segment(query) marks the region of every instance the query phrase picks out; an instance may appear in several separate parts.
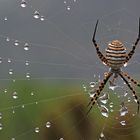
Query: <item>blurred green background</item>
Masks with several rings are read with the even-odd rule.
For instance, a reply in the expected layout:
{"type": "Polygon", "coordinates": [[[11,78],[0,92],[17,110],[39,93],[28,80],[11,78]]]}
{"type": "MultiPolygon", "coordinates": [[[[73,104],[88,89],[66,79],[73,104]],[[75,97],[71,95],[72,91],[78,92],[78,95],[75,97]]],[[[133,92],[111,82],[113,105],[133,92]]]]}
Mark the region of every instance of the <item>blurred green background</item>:
{"type": "MultiPolygon", "coordinates": [[[[86,113],[88,109],[86,105],[89,101],[89,97],[84,91],[82,87],[83,81],[71,81],[67,80],[61,81],[62,80],[37,81],[33,81],[27,80],[25,81],[19,81],[11,82],[8,87],[6,92],[1,93],[0,104],[0,111],[2,114],[2,119],[0,119],[0,123],[3,124],[3,128],[0,132],[0,138],[3,140],[15,140],[11,138],[15,138],[17,140],[64,140],[119,140],[117,139],[126,140],[139,140],[140,136],[139,115],[132,116],[133,112],[135,112],[137,108],[136,103],[128,103],[127,107],[128,107],[129,112],[125,117],[120,117],[118,109],[120,108],[120,104],[116,96],[109,92],[110,96],[110,100],[113,100],[114,105],[114,112],[110,114],[108,118],[102,116],[96,104],[93,109],[87,117],[86,113]],[[120,125],[121,120],[127,121],[125,126],[120,125]],[[16,90],[17,94],[17,98],[13,100],[13,94],[16,90]],[[46,127],[46,122],[49,122],[50,127],[46,127]],[[104,135],[104,137],[99,137],[102,136],[102,132],[104,135]]],[[[108,87],[104,90],[108,91],[108,87]]]]}

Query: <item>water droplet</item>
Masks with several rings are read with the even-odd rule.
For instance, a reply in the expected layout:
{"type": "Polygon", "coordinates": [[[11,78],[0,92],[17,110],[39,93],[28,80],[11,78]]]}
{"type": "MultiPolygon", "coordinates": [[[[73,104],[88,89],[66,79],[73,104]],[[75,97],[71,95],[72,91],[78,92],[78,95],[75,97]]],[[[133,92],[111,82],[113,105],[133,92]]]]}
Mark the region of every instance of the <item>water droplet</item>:
{"type": "Polygon", "coordinates": [[[77,0],[74,0],[75,3],[77,0]]]}
{"type": "Polygon", "coordinates": [[[24,50],[27,50],[25,51],[29,50],[29,45],[30,44],[26,43],[24,45],[24,50]]]}
{"type": "Polygon", "coordinates": [[[25,61],[25,65],[28,66],[29,66],[29,61],[25,61]]]}
{"type": "Polygon", "coordinates": [[[13,110],[12,113],[15,114],[15,110],[13,110]]]}
{"type": "Polygon", "coordinates": [[[31,92],[31,96],[35,95],[34,94],[34,92],[31,92]]]}
{"type": "Polygon", "coordinates": [[[9,57],[8,59],[8,63],[11,63],[12,61],[9,57]]]}
{"type": "Polygon", "coordinates": [[[22,105],[22,108],[26,107],[24,106],[26,105],[22,105]]]}
{"type": "Polygon", "coordinates": [[[102,105],[101,105],[100,109],[101,113],[104,117],[108,117],[109,116],[109,112],[108,108],[102,105]]]}
{"type": "Polygon", "coordinates": [[[137,115],[133,113],[132,116],[133,116],[137,115]]]}
{"type": "Polygon", "coordinates": [[[34,18],[37,19],[41,16],[40,15],[38,11],[35,11],[34,14],[34,18]]]}
{"type": "Polygon", "coordinates": [[[9,69],[9,74],[12,75],[13,73],[13,69],[9,69]]]}
{"type": "Polygon", "coordinates": [[[128,91],[125,91],[124,93],[124,97],[126,97],[128,95],[128,91]]]}
{"type": "Polygon", "coordinates": [[[47,122],[46,125],[47,128],[50,128],[51,127],[51,123],[49,122],[47,122]]]}
{"type": "Polygon", "coordinates": [[[89,91],[88,94],[89,94],[91,98],[93,98],[96,92],[96,89],[93,89],[89,91]]]}
{"type": "Polygon", "coordinates": [[[128,98],[128,102],[131,102],[131,98],[129,96],[128,98]]]}
{"type": "Polygon", "coordinates": [[[19,41],[17,40],[15,40],[14,45],[17,46],[19,45],[19,41]]]}
{"type": "Polygon", "coordinates": [[[13,140],[17,140],[14,138],[10,139],[13,140]]]}
{"type": "Polygon", "coordinates": [[[122,106],[120,110],[120,116],[124,116],[128,113],[128,109],[127,108],[124,104],[123,102],[122,105],[120,106],[122,106]]]}
{"type": "Polygon", "coordinates": [[[45,19],[44,16],[41,16],[40,19],[42,21],[46,20],[45,19]]]}
{"type": "Polygon", "coordinates": [[[4,89],[4,92],[7,93],[7,89],[4,89]]]}
{"type": "Polygon", "coordinates": [[[109,98],[109,96],[106,92],[103,96],[99,97],[101,103],[102,102],[104,104],[106,104],[109,98]]]}
{"type": "Polygon", "coordinates": [[[91,88],[95,87],[96,83],[94,82],[90,82],[90,86],[91,88]]]}
{"type": "Polygon", "coordinates": [[[125,63],[124,66],[125,67],[129,64],[127,63],[125,63]]]}
{"type": "Polygon", "coordinates": [[[0,122],[0,130],[4,129],[3,128],[3,126],[0,122]]]}
{"type": "Polygon", "coordinates": [[[103,63],[104,65],[108,65],[104,62],[103,63]]]}
{"type": "Polygon", "coordinates": [[[118,86],[116,85],[111,81],[109,81],[109,89],[110,89],[114,91],[118,86]]]}
{"type": "Polygon", "coordinates": [[[110,109],[110,112],[114,112],[114,110],[112,109],[110,109]]]}
{"type": "Polygon", "coordinates": [[[20,5],[21,5],[22,8],[25,8],[27,6],[27,2],[24,0],[22,0],[20,5]]]}
{"type": "Polygon", "coordinates": [[[83,84],[82,86],[85,92],[87,91],[87,87],[83,84]]]}
{"type": "Polygon", "coordinates": [[[9,36],[8,38],[7,36],[6,41],[9,42],[10,40],[9,36]]]}
{"type": "Polygon", "coordinates": [[[119,123],[123,126],[127,125],[126,124],[126,121],[122,121],[119,123]]]}
{"type": "Polygon", "coordinates": [[[2,113],[0,111],[0,119],[2,119],[2,113]]]}
{"type": "Polygon", "coordinates": [[[65,4],[68,2],[64,1],[64,5],[65,4]]]}
{"type": "Polygon", "coordinates": [[[6,16],[4,19],[4,21],[7,21],[8,20],[6,16]]]}
{"type": "Polygon", "coordinates": [[[71,7],[69,6],[67,6],[67,10],[70,11],[71,9],[71,7]]]}
{"type": "Polygon", "coordinates": [[[13,99],[17,99],[18,97],[18,93],[16,91],[12,93],[14,94],[12,95],[13,99]]]}
{"type": "Polygon", "coordinates": [[[113,103],[112,101],[109,105],[110,108],[113,108],[113,103]]]}
{"type": "Polygon", "coordinates": [[[59,140],[64,140],[64,138],[60,138],[59,140]]]}
{"type": "Polygon", "coordinates": [[[104,136],[103,132],[101,132],[100,137],[103,138],[104,136]]]}
{"type": "Polygon", "coordinates": [[[0,56],[0,63],[2,63],[2,58],[0,56]]]}
{"type": "Polygon", "coordinates": [[[36,133],[39,133],[40,131],[39,127],[36,127],[35,130],[36,133]]]}
{"type": "Polygon", "coordinates": [[[26,73],[26,78],[30,78],[30,73],[26,73]]]}

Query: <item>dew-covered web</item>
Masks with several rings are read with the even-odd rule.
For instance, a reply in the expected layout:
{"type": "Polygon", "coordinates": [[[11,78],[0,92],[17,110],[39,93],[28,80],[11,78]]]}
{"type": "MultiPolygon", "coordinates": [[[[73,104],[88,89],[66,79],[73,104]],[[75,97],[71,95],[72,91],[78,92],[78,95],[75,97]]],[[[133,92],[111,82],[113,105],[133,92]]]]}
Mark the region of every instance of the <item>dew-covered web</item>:
{"type": "MultiPolygon", "coordinates": [[[[85,2],[82,0],[59,0],[55,1],[51,0],[42,0],[38,1],[34,0],[13,0],[1,2],[0,27],[1,27],[0,36],[0,88],[0,138],[6,140],[23,140],[27,139],[42,140],[72,140],[90,140],[97,139],[101,140],[116,139],[120,138],[125,139],[139,139],[139,115],[136,114],[137,110],[137,105],[133,98],[131,93],[122,80],[116,81],[115,85],[108,84],[101,94],[96,105],[95,105],[87,117],[86,113],[88,110],[87,105],[90,100],[91,93],[99,84],[108,68],[101,63],[96,54],[95,49],[92,44],[91,39],[95,23],[96,23],[95,12],[93,17],[89,13],[95,11],[90,11],[90,1],[85,2]],[[89,7],[89,10],[84,10],[89,7]]],[[[123,9],[115,10],[106,14],[99,14],[99,25],[96,37],[103,53],[109,41],[113,39],[118,39],[122,41],[129,51],[137,37],[138,29],[138,17],[124,8],[123,9]]],[[[127,72],[135,78],[139,80],[139,76],[140,64],[139,59],[140,49],[138,48],[133,58],[123,70],[127,72]]],[[[136,88],[138,95],[140,90],[136,88]]]]}

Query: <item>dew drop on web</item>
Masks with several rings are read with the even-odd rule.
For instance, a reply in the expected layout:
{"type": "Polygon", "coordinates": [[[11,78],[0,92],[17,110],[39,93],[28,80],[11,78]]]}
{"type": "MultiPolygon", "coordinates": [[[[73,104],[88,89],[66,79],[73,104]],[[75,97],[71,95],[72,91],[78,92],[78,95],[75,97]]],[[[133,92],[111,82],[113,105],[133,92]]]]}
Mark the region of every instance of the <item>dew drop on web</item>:
{"type": "Polygon", "coordinates": [[[17,40],[15,40],[14,45],[17,46],[19,45],[19,41],[17,40]]]}
{"type": "Polygon", "coordinates": [[[14,90],[12,97],[14,98],[12,99],[17,99],[18,97],[18,93],[15,91],[14,90]]]}
{"type": "Polygon", "coordinates": [[[89,91],[89,95],[91,98],[94,97],[95,93],[96,93],[96,89],[93,89],[89,91]]]}
{"type": "Polygon", "coordinates": [[[102,116],[107,117],[109,116],[109,112],[108,108],[103,105],[102,106],[101,104],[100,109],[102,116]]]}
{"type": "Polygon", "coordinates": [[[7,63],[9,63],[13,62],[12,61],[9,57],[7,61],[9,62],[7,63]]]}
{"type": "Polygon", "coordinates": [[[39,133],[40,131],[39,127],[36,127],[35,129],[35,133],[39,133]]]}
{"type": "Polygon", "coordinates": [[[112,101],[109,105],[110,108],[113,108],[113,104],[114,105],[112,101]]]}
{"type": "Polygon", "coordinates": [[[124,66],[125,67],[129,64],[127,63],[125,63],[124,66]]]}
{"type": "Polygon", "coordinates": [[[29,66],[29,61],[26,61],[25,64],[27,66],[29,66]]]}
{"type": "Polygon", "coordinates": [[[10,40],[9,36],[8,38],[7,36],[6,41],[9,42],[10,40]]]}
{"type": "Polygon", "coordinates": [[[35,19],[39,19],[40,15],[38,11],[35,11],[33,16],[35,19]]]}
{"type": "Polygon", "coordinates": [[[46,123],[46,128],[50,128],[51,127],[51,123],[49,122],[46,123]]]}
{"type": "Polygon", "coordinates": [[[128,113],[128,109],[127,108],[124,104],[125,103],[122,103],[120,111],[120,116],[124,116],[128,113]]]}
{"type": "Polygon", "coordinates": [[[0,111],[0,119],[2,119],[2,113],[0,111]]]}
{"type": "Polygon", "coordinates": [[[30,73],[26,73],[26,78],[29,79],[30,77],[30,73]]]}
{"type": "Polygon", "coordinates": [[[104,104],[106,104],[107,103],[109,98],[109,94],[105,93],[104,95],[99,97],[100,102],[104,104]]]}
{"type": "Polygon", "coordinates": [[[100,137],[103,138],[104,137],[104,133],[102,132],[101,131],[100,137]]]}
{"type": "Polygon", "coordinates": [[[3,126],[1,122],[0,124],[0,130],[4,129],[3,128],[3,126]]]}
{"type": "Polygon", "coordinates": [[[114,82],[109,81],[109,89],[113,90],[113,91],[119,86],[113,83],[114,82]]]}
{"type": "Polygon", "coordinates": [[[9,69],[9,74],[12,75],[13,73],[13,69],[9,69]]]}
{"type": "Polygon", "coordinates": [[[24,8],[28,5],[27,4],[26,0],[21,0],[21,2],[20,6],[23,8],[24,8]]]}
{"type": "Polygon", "coordinates": [[[123,127],[124,126],[126,125],[126,121],[124,120],[125,121],[120,121],[120,123],[123,127]]]}
{"type": "Polygon", "coordinates": [[[91,88],[95,87],[96,83],[94,82],[90,82],[90,86],[91,88]]]}
{"type": "Polygon", "coordinates": [[[64,138],[60,138],[59,140],[64,140],[64,138]]]}
{"type": "Polygon", "coordinates": [[[29,45],[30,44],[26,43],[24,45],[24,50],[28,51],[29,49],[29,45]]]}
{"type": "Polygon", "coordinates": [[[71,7],[69,6],[67,6],[67,10],[70,11],[71,9],[71,7]]]}
{"type": "Polygon", "coordinates": [[[41,21],[44,21],[45,19],[44,15],[43,17],[42,15],[40,18],[41,21]]]}
{"type": "Polygon", "coordinates": [[[7,21],[9,19],[6,17],[5,16],[4,21],[7,21]]]}
{"type": "Polygon", "coordinates": [[[34,94],[34,92],[31,92],[31,96],[35,95],[34,94]]]}
{"type": "Polygon", "coordinates": [[[0,56],[0,63],[2,63],[2,58],[0,56]]]}

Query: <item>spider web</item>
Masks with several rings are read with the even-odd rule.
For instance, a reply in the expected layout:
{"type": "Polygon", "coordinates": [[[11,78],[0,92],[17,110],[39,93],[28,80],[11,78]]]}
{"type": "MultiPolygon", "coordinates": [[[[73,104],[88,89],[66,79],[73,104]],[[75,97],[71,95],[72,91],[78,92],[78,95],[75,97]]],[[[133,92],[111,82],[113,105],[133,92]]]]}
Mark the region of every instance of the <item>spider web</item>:
{"type": "MultiPolygon", "coordinates": [[[[95,23],[97,18],[92,19],[88,14],[91,13],[92,1],[85,2],[82,0],[60,1],[62,0],[54,1],[35,1],[31,0],[27,1],[19,1],[13,0],[7,2],[5,8],[2,12],[0,25],[1,27],[1,47],[0,60],[1,64],[0,75],[1,86],[0,105],[0,138],[12,140],[33,139],[37,140],[40,139],[62,140],[77,139],[82,140],[99,139],[103,140],[123,138],[124,139],[139,139],[139,115],[136,116],[137,106],[133,99],[132,95],[122,81],[117,81],[117,87],[109,86],[103,92],[98,103],[88,116],[86,116],[87,108],[86,106],[89,101],[89,93],[91,89],[95,88],[103,77],[103,73],[109,69],[102,65],[98,59],[95,51],[90,40],[95,23]],[[109,98],[103,98],[109,96],[109,98]]],[[[135,40],[137,36],[138,24],[138,16],[134,16],[135,14],[123,8],[118,10],[113,10],[113,12],[107,11],[107,14],[95,14],[93,9],[93,17],[101,17],[96,38],[103,52],[109,41],[116,38],[120,40],[127,46],[128,50],[131,50],[131,45],[135,40]]],[[[139,55],[140,51],[138,48],[133,58],[124,70],[135,77],[139,78],[139,55]]]]}

